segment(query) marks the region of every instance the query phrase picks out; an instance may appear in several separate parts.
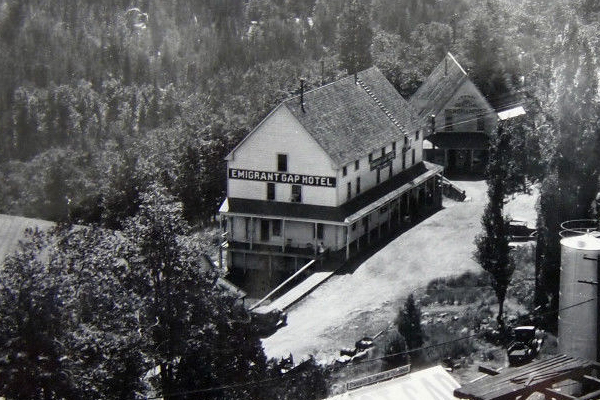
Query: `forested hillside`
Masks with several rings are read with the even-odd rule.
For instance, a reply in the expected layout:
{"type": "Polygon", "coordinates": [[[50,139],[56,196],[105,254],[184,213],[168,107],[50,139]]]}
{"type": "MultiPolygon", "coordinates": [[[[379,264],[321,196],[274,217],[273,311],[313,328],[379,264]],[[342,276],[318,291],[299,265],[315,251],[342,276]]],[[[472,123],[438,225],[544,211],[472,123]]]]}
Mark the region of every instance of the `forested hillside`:
{"type": "MultiPolygon", "coordinates": [[[[134,214],[139,202],[138,194],[152,181],[160,181],[184,203],[186,218],[193,223],[209,221],[222,198],[224,187],[223,156],[279,101],[297,91],[301,76],[312,86],[331,81],[347,73],[340,62],[344,18],[354,12],[349,1],[220,0],[126,1],[2,0],[0,8],[0,148],[0,212],[57,220],[72,219],[118,227],[123,218],[134,214]]],[[[366,43],[374,61],[406,97],[412,93],[447,50],[456,51],[466,66],[477,66],[492,92],[508,71],[510,82],[516,75],[514,58],[520,48],[513,46],[500,53],[488,47],[491,43],[503,45],[501,11],[492,16],[485,6],[470,6],[468,1],[442,2],[431,0],[375,0],[371,3],[361,2],[360,16],[371,30],[372,43],[366,43]]]]}
{"type": "MultiPolygon", "coordinates": [[[[448,50],[454,54],[481,90],[496,102],[509,102],[506,92],[523,92],[529,117],[512,137],[511,169],[515,175],[543,182],[540,209],[540,277],[544,270],[556,271],[558,221],[588,216],[589,203],[597,189],[598,153],[598,36],[600,4],[592,0],[527,0],[447,1],[425,0],[212,0],[134,1],[0,0],[0,211],[45,219],[100,223],[116,229],[139,209],[140,194],[156,181],[184,205],[184,217],[196,227],[210,222],[224,196],[225,174],[223,156],[281,100],[298,92],[300,76],[306,78],[309,88],[331,81],[356,68],[377,65],[404,96],[410,96],[448,50]]],[[[544,277],[554,293],[553,271],[544,277]]]]}

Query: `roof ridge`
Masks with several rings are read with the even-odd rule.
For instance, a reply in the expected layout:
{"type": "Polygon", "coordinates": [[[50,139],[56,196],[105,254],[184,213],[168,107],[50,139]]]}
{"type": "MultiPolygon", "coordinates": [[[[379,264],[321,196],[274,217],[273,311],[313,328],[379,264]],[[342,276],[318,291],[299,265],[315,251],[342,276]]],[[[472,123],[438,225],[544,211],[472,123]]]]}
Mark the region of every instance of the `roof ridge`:
{"type": "Polygon", "coordinates": [[[365,91],[374,101],[385,114],[392,122],[396,126],[400,129],[401,132],[405,133],[403,127],[399,124],[395,118],[391,113],[383,104],[365,83],[361,79],[357,77],[355,82],[360,85],[365,91]]]}

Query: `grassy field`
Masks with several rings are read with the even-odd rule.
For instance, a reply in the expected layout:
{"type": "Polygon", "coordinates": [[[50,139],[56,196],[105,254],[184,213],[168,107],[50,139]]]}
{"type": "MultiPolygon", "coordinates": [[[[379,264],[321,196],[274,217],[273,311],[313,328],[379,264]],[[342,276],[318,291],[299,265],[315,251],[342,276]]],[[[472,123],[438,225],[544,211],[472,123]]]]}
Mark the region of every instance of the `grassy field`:
{"type": "Polygon", "coordinates": [[[18,247],[19,241],[23,239],[25,235],[25,229],[30,228],[47,229],[55,225],[52,222],[43,220],[0,214],[0,265],[2,264],[6,256],[15,251],[18,247]]]}

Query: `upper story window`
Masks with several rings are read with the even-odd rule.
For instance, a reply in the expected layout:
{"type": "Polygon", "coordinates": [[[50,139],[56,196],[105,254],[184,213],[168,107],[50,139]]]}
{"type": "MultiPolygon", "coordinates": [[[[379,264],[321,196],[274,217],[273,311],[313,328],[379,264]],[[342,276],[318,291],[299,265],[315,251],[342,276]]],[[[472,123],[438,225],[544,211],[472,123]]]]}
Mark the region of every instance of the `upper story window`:
{"type": "Polygon", "coordinates": [[[356,160],[355,163],[355,171],[358,171],[360,166],[360,164],[359,160],[356,160]]]}
{"type": "Polygon", "coordinates": [[[288,170],[288,165],[287,154],[277,154],[277,170],[280,172],[287,172],[288,170]]]}
{"type": "Polygon", "coordinates": [[[381,151],[381,155],[382,157],[385,156],[385,147],[382,147],[381,151]]]}
{"type": "Polygon", "coordinates": [[[372,162],[373,157],[373,153],[370,153],[368,157],[370,163],[371,162],[372,162]]]}
{"type": "Polygon", "coordinates": [[[275,183],[269,182],[267,184],[267,200],[275,200],[275,183]]]}
{"type": "Polygon", "coordinates": [[[347,185],[347,199],[349,200],[351,199],[352,191],[351,186],[351,182],[348,182],[347,185]]]}
{"type": "Polygon", "coordinates": [[[356,192],[357,196],[359,194],[361,190],[360,185],[360,177],[357,177],[356,180],[356,192]]]}
{"type": "Polygon", "coordinates": [[[418,129],[415,134],[415,140],[419,140],[420,131],[418,129]]]}
{"type": "Polygon", "coordinates": [[[416,164],[415,163],[415,149],[412,149],[412,165],[416,164]]]}
{"type": "Polygon", "coordinates": [[[291,190],[291,202],[295,202],[300,203],[302,202],[302,186],[300,185],[292,185],[291,190]]]}
{"type": "Polygon", "coordinates": [[[281,232],[282,222],[281,220],[274,219],[276,220],[272,220],[272,235],[275,236],[281,236],[281,232]]]}
{"type": "Polygon", "coordinates": [[[396,142],[393,142],[392,145],[392,151],[395,152],[396,150],[396,142]]]}
{"type": "Polygon", "coordinates": [[[347,168],[345,165],[342,169],[342,175],[345,176],[347,175],[347,168]]]}

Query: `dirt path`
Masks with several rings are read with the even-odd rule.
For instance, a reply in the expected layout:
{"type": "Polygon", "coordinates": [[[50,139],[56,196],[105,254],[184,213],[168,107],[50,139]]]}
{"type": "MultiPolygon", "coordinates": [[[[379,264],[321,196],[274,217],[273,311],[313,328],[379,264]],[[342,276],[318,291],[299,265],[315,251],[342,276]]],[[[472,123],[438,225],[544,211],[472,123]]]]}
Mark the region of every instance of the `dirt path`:
{"type": "MultiPolygon", "coordinates": [[[[268,357],[280,357],[292,354],[297,361],[311,354],[321,361],[328,362],[339,356],[339,348],[353,346],[355,341],[366,335],[372,335],[385,328],[394,320],[398,309],[408,294],[435,278],[459,274],[469,270],[476,270],[480,268],[472,259],[473,239],[480,230],[480,218],[486,198],[484,181],[462,181],[456,183],[467,192],[468,200],[460,203],[449,200],[444,201],[445,208],[395,239],[363,263],[351,274],[335,275],[299,303],[288,310],[288,324],[270,337],[262,341],[268,357]]],[[[523,204],[534,203],[531,199],[527,202],[519,198],[523,204]]],[[[528,210],[520,214],[528,215],[528,210]]]]}

